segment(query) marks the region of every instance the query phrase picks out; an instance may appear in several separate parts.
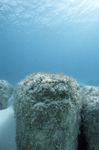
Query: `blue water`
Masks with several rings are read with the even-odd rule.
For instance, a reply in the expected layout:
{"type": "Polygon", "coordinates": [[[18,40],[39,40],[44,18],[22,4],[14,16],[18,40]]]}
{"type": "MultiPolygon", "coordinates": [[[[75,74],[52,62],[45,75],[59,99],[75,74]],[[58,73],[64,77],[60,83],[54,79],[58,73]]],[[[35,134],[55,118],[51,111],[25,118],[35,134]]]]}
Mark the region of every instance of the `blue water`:
{"type": "Polygon", "coordinates": [[[87,81],[92,80],[99,81],[99,0],[38,0],[0,0],[0,79],[8,80],[12,85],[16,86],[17,82],[23,79],[28,75],[34,72],[48,72],[53,73],[62,72],[73,77],[79,82],[83,84],[87,81]]]}

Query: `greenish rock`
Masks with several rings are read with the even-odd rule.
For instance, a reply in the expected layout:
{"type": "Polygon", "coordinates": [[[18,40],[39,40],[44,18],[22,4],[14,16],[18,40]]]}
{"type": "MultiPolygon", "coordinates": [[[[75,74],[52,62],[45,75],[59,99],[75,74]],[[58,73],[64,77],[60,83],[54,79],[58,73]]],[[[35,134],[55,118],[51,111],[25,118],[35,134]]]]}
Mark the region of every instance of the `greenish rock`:
{"type": "Polygon", "coordinates": [[[27,77],[17,85],[17,87],[15,91],[15,101],[14,108],[16,120],[16,136],[17,150],[77,150],[77,138],[79,130],[80,121],[80,117],[81,103],[79,93],[79,86],[76,81],[72,78],[68,76],[66,76],[62,74],[55,74],[39,73],[35,73],[27,77]]]}
{"type": "Polygon", "coordinates": [[[85,134],[88,145],[88,150],[99,150],[99,87],[87,86],[86,87],[82,87],[81,90],[82,100],[83,104],[81,105],[83,105],[82,110],[82,117],[84,129],[84,134],[85,134]]]}
{"type": "Polygon", "coordinates": [[[4,80],[0,80],[0,110],[5,109],[6,109],[8,105],[8,101],[12,94],[14,90],[14,89],[11,84],[8,83],[8,82],[4,80]]]}

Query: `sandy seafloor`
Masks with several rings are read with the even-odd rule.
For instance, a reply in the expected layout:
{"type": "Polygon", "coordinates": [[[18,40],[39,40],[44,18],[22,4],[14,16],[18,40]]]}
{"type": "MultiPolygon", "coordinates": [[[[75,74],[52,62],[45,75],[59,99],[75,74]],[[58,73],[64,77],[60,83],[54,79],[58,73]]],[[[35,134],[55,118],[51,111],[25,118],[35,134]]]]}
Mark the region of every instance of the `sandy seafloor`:
{"type": "Polygon", "coordinates": [[[15,134],[16,128],[15,126],[16,122],[15,124],[14,112],[11,100],[9,103],[9,105],[7,109],[0,110],[0,150],[16,150],[15,134]]]}

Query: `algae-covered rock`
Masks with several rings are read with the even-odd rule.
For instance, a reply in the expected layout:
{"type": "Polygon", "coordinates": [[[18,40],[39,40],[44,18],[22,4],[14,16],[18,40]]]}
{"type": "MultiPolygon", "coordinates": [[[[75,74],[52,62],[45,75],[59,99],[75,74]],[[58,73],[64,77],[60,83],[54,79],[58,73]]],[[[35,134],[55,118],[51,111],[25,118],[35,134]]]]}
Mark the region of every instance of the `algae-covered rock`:
{"type": "Polygon", "coordinates": [[[9,98],[10,98],[12,94],[14,89],[11,84],[10,85],[7,81],[3,80],[0,80],[0,110],[3,109],[7,108],[9,98]]]}
{"type": "Polygon", "coordinates": [[[17,150],[76,150],[77,148],[77,136],[79,131],[80,117],[80,111],[81,105],[78,90],[79,87],[75,80],[70,77],[66,76],[62,74],[57,74],[35,73],[25,78],[25,80],[21,81],[17,86],[15,93],[15,102],[14,106],[16,121],[16,134],[17,150]]]}
{"type": "Polygon", "coordinates": [[[99,150],[99,89],[98,87],[86,86],[87,87],[83,87],[81,90],[82,96],[83,106],[82,110],[83,118],[84,134],[85,134],[88,145],[88,150],[99,150]]]}

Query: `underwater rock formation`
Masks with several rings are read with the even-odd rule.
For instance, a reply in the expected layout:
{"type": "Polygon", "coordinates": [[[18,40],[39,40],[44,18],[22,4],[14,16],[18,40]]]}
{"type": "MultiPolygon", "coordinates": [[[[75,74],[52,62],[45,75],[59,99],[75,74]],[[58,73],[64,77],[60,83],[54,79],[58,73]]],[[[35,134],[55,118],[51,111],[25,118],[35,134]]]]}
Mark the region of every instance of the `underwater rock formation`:
{"type": "Polygon", "coordinates": [[[81,103],[78,90],[79,92],[79,87],[76,81],[70,77],[66,76],[62,74],[54,74],[36,73],[27,77],[22,81],[18,84],[15,93],[15,101],[14,108],[16,120],[16,134],[17,150],[77,150],[77,138],[79,130],[80,121],[80,117],[81,103]]]}
{"type": "Polygon", "coordinates": [[[82,118],[83,122],[84,134],[86,138],[87,144],[88,142],[88,148],[86,149],[91,150],[99,150],[99,89],[98,87],[86,86],[87,87],[82,87],[81,89],[81,93],[83,105],[82,110],[82,118]]]}
{"type": "Polygon", "coordinates": [[[0,110],[7,108],[9,98],[10,98],[13,92],[14,88],[13,89],[12,85],[10,85],[7,81],[3,80],[0,80],[0,110]]]}

